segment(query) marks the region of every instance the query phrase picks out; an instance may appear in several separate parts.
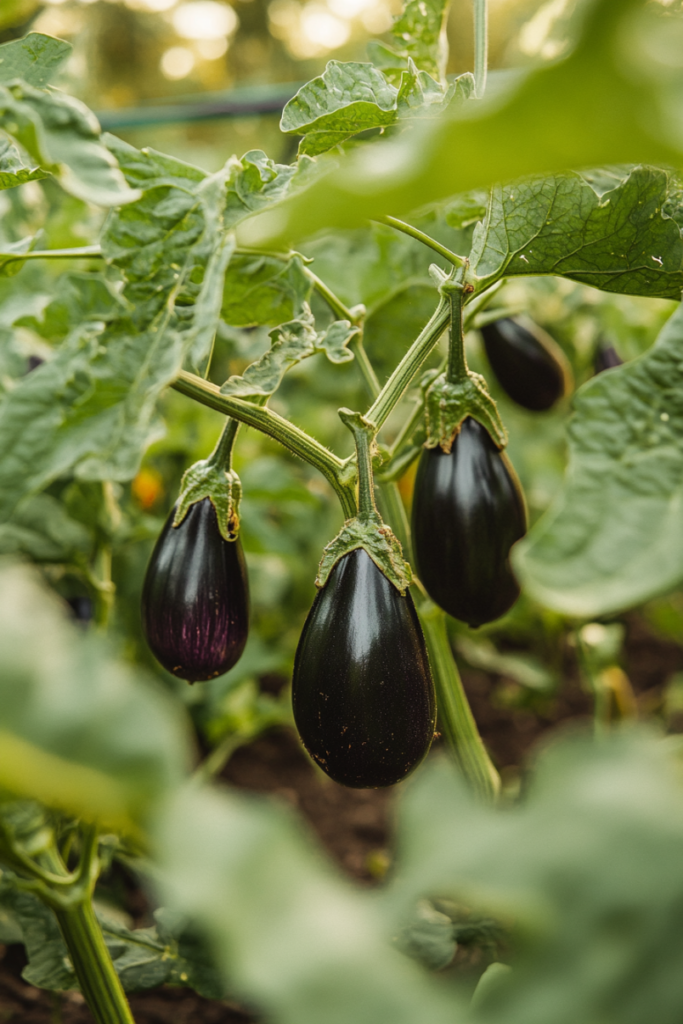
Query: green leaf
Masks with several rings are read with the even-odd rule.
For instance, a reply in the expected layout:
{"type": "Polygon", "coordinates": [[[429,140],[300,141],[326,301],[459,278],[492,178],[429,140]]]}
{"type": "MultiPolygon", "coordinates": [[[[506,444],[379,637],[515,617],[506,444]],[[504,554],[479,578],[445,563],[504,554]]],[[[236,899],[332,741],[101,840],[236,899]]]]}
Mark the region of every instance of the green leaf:
{"type": "Polygon", "coordinates": [[[121,270],[125,281],[121,304],[111,301],[97,280],[68,278],[65,296],[48,309],[48,324],[57,330],[80,310],[84,314],[52,359],[19,381],[0,406],[0,519],[7,518],[21,498],[42,489],[54,479],[72,472],[81,479],[130,479],[135,473],[146,446],[161,433],[155,410],[157,398],[178,373],[188,355],[195,365],[206,357],[213,340],[223,294],[223,274],[234,244],[220,216],[226,198],[225,171],[211,177],[153,153],[143,156],[121,142],[117,151],[135,168],[131,178],[140,182],[146,161],[151,186],[140,199],[111,215],[102,241],[106,259],[121,270]],[[101,314],[110,321],[102,331],[101,314]]]}
{"type": "Polygon", "coordinates": [[[266,1017],[284,1024],[341,1024],[348,1021],[369,1022],[452,1024],[458,1009],[452,994],[432,988],[420,968],[391,948],[383,933],[378,905],[364,897],[329,869],[289,812],[269,802],[228,792],[212,792],[194,787],[182,793],[166,811],[157,836],[156,846],[160,863],[159,881],[164,905],[188,916],[211,940],[218,967],[233,991],[266,1017]]]}
{"type": "Polygon", "coordinates": [[[679,307],[662,331],[653,348],[642,357],[612,371],[598,375],[581,388],[574,399],[575,414],[569,426],[569,461],[564,488],[551,508],[514,550],[514,566],[526,590],[540,602],[572,616],[590,618],[630,607],[678,584],[683,576],[683,370],[680,355],[683,342],[683,309],[679,307]]]}
{"type": "Polygon", "coordinates": [[[93,538],[90,532],[80,523],[71,518],[62,503],[50,495],[40,494],[31,498],[17,509],[11,519],[0,524],[0,555],[20,554],[41,562],[71,563],[87,559],[93,549],[93,538]]]}
{"type": "Polygon", "coordinates": [[[0,787],[4,793],[35,801],[90,820],[97,819],[115,829],[132,829],[148,811],[150,803],[179,782],[187,763],[186,736],[176,708],[162,692],[147,684],[145,677],[113,659],[103,641],[72,626],[58,601],[41,587],[36,576],[26,568],[12,567],[0,573],[0,697],[3,709],[0,744],[0,787]]]}
{"type": "Polygon", "coordinates": [[[450,0],[407,0],[402,13],[394,22],[392,32],[399,55],[412,59],[418,67],[437,79],[443,78],[448,52],[448,46],[445,34],[445,20],[450,0]]]}
{"type": "Polygon", "coordinates": [[[111,321],[122,313],[123,307],[121,300],[111,292],[102,276],[90,273],[67,272],[59,277],[56,288],[57,294],[48,304],[43,311],[40,319],[33,316],[21,317],[14,321],[15,325],[29,328],[44,338],[52,342],[60,341],[81,324],[111,321]]]}
{"type": "Polygon", "coordinates": [[[371,142],[322,165],[320,174],[308,189],[258,220],[250,229],[259,232],[260,244],[292,244],[327,227],[355,227],[384,214],[401,215],[443,197],[529,176],[552,176],[574,168],[646,163],[679,167],[683,150],[681,137],[661,115],[661,109],[674,109],[682,72],[660,62],[653,39],[677,22],[678,15],[666,14],[658,4],[645,4],[644,0],[589,0],[580,7],[581,34],[576,47],[566,58],[514,76],[489,77],[487,99],[453,109],[436,122],[424,121],[395,137],[371,142]]]}
{"type": "Polygon", "coordinates": [[[242,376],[232,375],[221,388],[221,393],[241,397],[267,396],[273,394],[280,385],[286,372],[299,362],[321,351],[325,353],[330,361],[337,364],[353,360],[353,353],[346,348],[348,343],[358,332],[359,328],[346,320],[333,322],[325,331],[319,334],[315,329],[315,323],[308,304],[304,302],[303,311],[299,318],[280,325],[269,333],[272,345],[261,357],[245,369],[242,376]]]}
{"type": "Polygon", "coordinates": [[[10,86],[0,85],[0,128],[21,146],[35,166],[54,175],[66,191],[77,197],[100,206],[114,206],[135,200],[135,192],[127,188],[119,170],[107,149],[101,144],[99,124],[93,114],[79,101],[60,92],[42,90],[22,82],[10,86]]]}
{"type": "Polygon", "coordinates": [[[10,913],[20,929],[21,940],[24,944],[29,963],[22,971],[23,980],[34,986],[54,991],[78,989],[75,973],[55,916],[50,909],[32,894],[18,890],[12,885],[11,878],[4,874],[0,887],[0,905],[4,911],[10,913]]]}
{"type": "Polygon", "coordinates": [[[399,815],[396,878],[385,897],[394,920],[411,911],[415,900],[434,893],[494,913],[512,929],[513,970],[481,997],[476,1019],[492,1024],[580,1024],[593,1020],[630,1024],[649,1019],[676,1024],[683,1001],[683,978],[678,967],[683,951],[683,887],[679,853],[683,837],[683,797],[678,766],[669,747],[655,734],[631,729],[596,743],[589,735],[557,742],[543,754],[520,805],[500,811],[475,803],[450,764],[433,764],[406,786],[399,815]]]}
{"type": "Polygon", "coordinates": [[[417,116],[437,116],[455,99],[465,99],[472,92],[472,75],[463,75],[445,89],[424,71],[419,71],[409,58],[406,71],[402,72],[397,88],[372,64],[330,61],[323,75],[306,84],[284,107],[280,128],[286,133],[304,136],[299,148],[300,153],[312,156],[321,154],[363,131],[387,127],[417,116]]]}
{"type": "Polygon", "coordinates": [[[452,961],[457,945],[453,935],[454,929],[450,918],[436,910],[427,900],[420,900],[413,920],[401,930],[397,938],[397,945],[402,952],[433,970],[442,970],[452,961]]]}
{"type": "Polygon", "coordinates": [[[229,163],[230,173],[226,206],[226,223],[233,226],[252,214],[278,201],[287,195],[295,192],[303,186],[315,168],[314,163],[306,157],[291,165],[277,164],[259,150],[251,150],[240,159],[233,157],[229,163]]]}
{"type": "Polygon", "coordinates": [[[47,172],[43,169],[25,153],[20,153],[19,149],[6,138],[0,137],[0,189],[12,188],[30,181],[38,180],[47,177],[47,172]]]}
{"type": "Polygon", "coordinates": [[[382,73],[370,64],[332,60],[328,63],[323,75],[304,85],[284,108],[280,125],[282,132],[306,136],[299,151],[312,156],[324,152],[363,130],[394,124],[397,118],[397,89],[391,85],[382,73]]]}
{"type": "Polygon", "coordinates": [[[612,176],[586,180],[579,173],[531,180],[493,189],[485,222],[476,230],[471,257],[472,270],[479,279],[475,287],[483,288],[502,276],[552,274],[587,283],[606,291],[679,299],[683,288],[683,237],[674,216],[680,207],[680,185],[669,172],[648,167],[637,167],[615,184],[612,176]]]}
{"type": "Polygon", "coordinates": [[[221,317],[226,323],[236,327],[247,327],[262,324],[271,325],[280,324],[296,317],[311,294],[312,286],[310,279],[306,276],[301,260],[297,255],[285,260],[263,255],[235,254],[226,273],[221,317]]]}
{"type": "MultiPolygon", "coordinates": [[[[188,929],[185,920],[161,908],[154,913],[156,924],[148,928],[131,930],[98,908],[96,914],[108,950],[125,991],[134,992],[156,987],[165,983],[189,987],[210,999],[226,998],[226,990],[213,965],[211,956],[205,942],[188,929]]],[[[24,980],[37,987],[53,991],[78,990],[79,986],[68,951],[53,912],[33,894],[22,891],[13,885],[12,876],[6,873],[0,885],[0,914],[6,917],[11,929],[12,941],[24,942],[29,963],[22,973],[24,980]]]]}
{"type": "Polygon", "coordinates": [[[39,88],[46,86],[73,51],[69,43],[41,33],[32,32],[22,38],[9,41],[0,45],[0,84],[7,84],[16,79],[21,79],[30,85],[39,88]]]}

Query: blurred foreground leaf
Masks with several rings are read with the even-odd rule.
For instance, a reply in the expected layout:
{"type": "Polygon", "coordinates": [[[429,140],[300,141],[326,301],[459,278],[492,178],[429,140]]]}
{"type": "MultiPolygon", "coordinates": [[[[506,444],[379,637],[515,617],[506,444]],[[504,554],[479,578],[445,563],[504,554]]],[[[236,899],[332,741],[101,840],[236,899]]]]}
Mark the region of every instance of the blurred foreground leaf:
{"type": "Polygon", "coordinates": [[[526,590],[540,602],[566,614],[588,619],[631,607],[678,584],[683,577],[683,364],[680,357],[683,344],[683,310],[679,307],[662,331],[654,347],[641,358],[595,377],[581,388],[574,400],[575,413],[568,428],[570,456],[564,487],[553,506],[513,551],[514,566],[526,590]]]}
{"type": "Polygon", "coordinates": [[[187,765],[187,746],[182,723],[169,698],[149,685],[142,676],[113,659],[106,646],[94,634],[86,635],[68,621],[57,600],[42,589],[32,571],[15,565],[0,572],[0,789],[6,794],[40,801],[43,805],[127,830],[167,788],[178,783],[187,765]]]}
{"type": "Polygon", "coordinates": [[[683,874],[679,866],[683,839],[683,794],[680,773],[667,744],[653,734],[632,730],[598,744],[587,736],[557,743],[543,755],[528,793],[519,807],[502,812],[475,805],[452,768],[443,761],[418,775],[406,789],[400,810],[397,873],[385,900],[399,921],[410,912],[415,900],[425,896],[451,897],[495,913],[511,927],[512,970],[480,997],[475,1018],[488,1024],[643,1024],[645,1020],[677,1024],[683,1012],[683,874]]]}
{"type": "Polygon", "coordinates": [[[452,996],[431,986],[421,970],[390,947],[383,935],[380,919],[372,903],[334,875],[295,824],[293,817],[270,802],[226,793],[212,793],[194,788],[186,789],[167,809],[156,844],[161,863],[160,886],[165,904],[187,915],[212,938],[217,964],[236,993],[267,1014],[269,1020],[286,1024],[385,1024],[453,1024],[459,1020],[452,996]]]}

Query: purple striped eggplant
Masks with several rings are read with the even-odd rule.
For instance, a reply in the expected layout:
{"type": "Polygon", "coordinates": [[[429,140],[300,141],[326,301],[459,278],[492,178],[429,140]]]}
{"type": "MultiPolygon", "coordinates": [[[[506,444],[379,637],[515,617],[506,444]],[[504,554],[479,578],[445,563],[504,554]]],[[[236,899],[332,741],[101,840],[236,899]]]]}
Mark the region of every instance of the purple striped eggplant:
{"type": "Polygon", "coordinates": [[[142,594],[142,622],[147,641],[156,658],[169,672],[189,682],[206,681],[227,672],[239,660],[247,641],[249,608],[247,573],[240,540],[226,542],[219,530],[215,508],[208,497],[192,505],[179,526],[173,527],[175,507],[171,512],[159,537],[148,566],[142,594]]]}

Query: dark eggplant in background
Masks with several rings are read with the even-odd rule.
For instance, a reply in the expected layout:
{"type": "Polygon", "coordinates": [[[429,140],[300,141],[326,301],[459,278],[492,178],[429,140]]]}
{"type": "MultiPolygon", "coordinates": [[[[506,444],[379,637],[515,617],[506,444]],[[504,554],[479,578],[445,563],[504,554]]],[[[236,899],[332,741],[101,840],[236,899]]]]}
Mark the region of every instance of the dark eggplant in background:
{"type": "Polygon", "coordinates": [[[192,505],[179,526],[173,527],[175,507],[171,512],[159,537],[148,566],[142,594],[142,621],[147,642],[158,661],[172,674],[190,682],[209,680],[228,671],[239,660],[247,641],[249,608],[247,572],[240,540],[227,542],[220,533],[215,508],[208,497],[192,505]]]}
{"type": "Polygon", "coordinates": [[[436,714],[435,695],[424,638],[410,593],[402,596],[361,547],[345,554],[333,568],[326,583],[318,593],[305,624],[296,653],[292,691],[294,716],[301,739],[313,759],[332,779],[348,787],[385,787],[401,781],[423,760],[432,741],[436,714]]]}
{"type": "Polygon", "coordinates": [[[624,364],[622,360],[612,345],[608,343],[600,343],[597,347],[594,356],[594,374],[596,375],[606,370],[614,368],[624,364]]]}
{"type": "Polygon", "coordinates": [[[530,411],[544,411],[549,409],[565,395],[571,392],[573,385],[571,368],[562,350],[546,333],[532,323],[524,323],[512,318],[501,318],[482,327],[481,331],[488,360],[499,384],[513,401],[530,411]]]}
{"type": "Polygon", "coordinates": [[[499,452],[485,428],[469,416],[464,421],[449,454],[438,448],[423,450],[418,467],[413,497],[412,522],[413,543],[417,573],[432,600],[450,615],[475,627],[499,618],[513,605],[520,592],[509,562],[510,549],[526,532],[526,507],[519,482],[506,456],[499,452]]]}

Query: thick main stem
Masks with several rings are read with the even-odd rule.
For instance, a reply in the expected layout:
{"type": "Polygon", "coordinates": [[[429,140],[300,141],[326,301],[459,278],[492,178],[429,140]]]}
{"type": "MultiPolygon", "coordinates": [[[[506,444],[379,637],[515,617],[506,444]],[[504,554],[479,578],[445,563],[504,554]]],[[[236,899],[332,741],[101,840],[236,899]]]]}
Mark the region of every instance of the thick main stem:
{"type": "Polygon", "coordinates": [[[465,353],[463,325],[463,288],[454,286],[450,294],[450,308],[451,312],[450,325],[450,334],[448,358],[446,373],[447,379],[450,383],[459,383],[467,378],[468,370],[465,353]]]}
{"type": "Polygon", "coordinates": [[[119,978],[115,970],[89,897],[72,909],[54,911],[70,955],[73,966],[84,997],[98,1024],[134,1024],[134,1020],[119,978]]]}
{"type": "Polygon", "coordinates": [[[182,371],[171,385],[175,390],[207,406],[257,429],[276,440],[293,453],[320,471],[328,480],[338,496],[346,519],[356,515],[356,504],[354,490],[342,478],[345,463],[316,440],[273,411],[232,396],[223,395],[216,386],[193,374],[182,371]]]}
{"type": "Polygon", "coordinates": [[[438,723],[453,754],[463,773],[479,797],[485,802],[495,802],[500,790],[500,778],[488,755],[478,730],[463,688],[461,678],[450,647],[446,629],[445,614],[430,600],[418,601],[417,607],[427,643],[433,668],[437,695],[438,723]]]}

